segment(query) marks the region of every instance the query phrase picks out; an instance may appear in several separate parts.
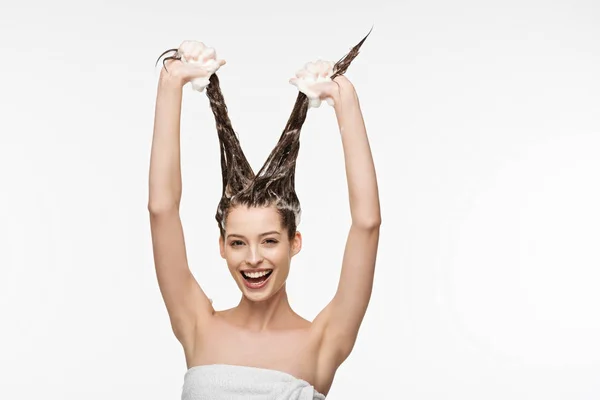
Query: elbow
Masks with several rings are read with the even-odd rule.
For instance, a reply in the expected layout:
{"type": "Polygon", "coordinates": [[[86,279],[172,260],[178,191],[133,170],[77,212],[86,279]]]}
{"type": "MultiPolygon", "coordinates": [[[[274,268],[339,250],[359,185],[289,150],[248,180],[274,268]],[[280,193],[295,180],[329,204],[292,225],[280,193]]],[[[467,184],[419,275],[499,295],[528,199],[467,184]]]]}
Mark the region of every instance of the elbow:
{"type": "Polygon", "coordinates": [[[156,215],[157,214],[161,214],[171,212],[175,210],[178,211],[179,207],[180,206],[176,203],[172,202],[165,203],[149,202],[147,207],[150,214],[156,215]]]}
{"type": "Polygon", "coordinates": [[[365,229],[378,229],[381,225],[381,218],[380,216],[377,216],[368,218],[353,219],[352,221],[352,225],[365,229]]]}

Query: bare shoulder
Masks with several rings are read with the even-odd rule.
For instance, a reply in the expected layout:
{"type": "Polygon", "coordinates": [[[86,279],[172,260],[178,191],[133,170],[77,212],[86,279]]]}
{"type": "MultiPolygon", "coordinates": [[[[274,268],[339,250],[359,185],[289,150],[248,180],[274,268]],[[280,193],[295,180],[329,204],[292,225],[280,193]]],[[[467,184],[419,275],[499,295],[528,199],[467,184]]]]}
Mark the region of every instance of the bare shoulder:
{"type": "Polygon", "coordinates": [[[295,318],[293,320],[293,324],[291,324],[292,329],[300,329],[309,330],[313,327],[313,323],[310,321],[297,314],[295,314],[295,318]]]}

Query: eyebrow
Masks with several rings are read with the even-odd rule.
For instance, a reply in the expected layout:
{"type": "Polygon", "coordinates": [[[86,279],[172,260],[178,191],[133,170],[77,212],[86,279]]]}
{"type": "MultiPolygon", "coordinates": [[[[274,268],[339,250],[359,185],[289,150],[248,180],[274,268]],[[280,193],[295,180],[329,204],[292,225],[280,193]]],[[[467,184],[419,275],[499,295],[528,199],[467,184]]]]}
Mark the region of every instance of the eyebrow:
{"type": "MultiPolygon", "coordinates": [[[[276,231],[271,231],[263,233],[262,233],[258,236],[261,237],[271,234],[280,234],[280,232],[276,231]]],[[[227,235],[227,238],[232,237],[239,237],[245,239],[245,236],[233,233],[227,235]]]]}

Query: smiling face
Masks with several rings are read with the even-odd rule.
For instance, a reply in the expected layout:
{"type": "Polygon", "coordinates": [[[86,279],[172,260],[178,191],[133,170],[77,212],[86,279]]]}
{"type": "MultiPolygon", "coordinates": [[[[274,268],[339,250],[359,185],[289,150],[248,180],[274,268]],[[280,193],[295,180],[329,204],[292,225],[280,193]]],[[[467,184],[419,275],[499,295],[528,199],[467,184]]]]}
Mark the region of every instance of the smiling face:
{"type": "Polygon", "coordinates": [[[221,257],[226,260],[229,270],[243,294],[248,299],[254,301],[262,301],[266,300],[279,291],[284,285],[289,273],[291,258],[300,251],[302,243],[301,235],[297,230],[291,242],[288,238],[287,230],[282,226],[280,214],[274,206],[266,207],[254,207],[238,206],[231,209],[226,221],[225,239],[219,237],[219,242],[221,257]]]}

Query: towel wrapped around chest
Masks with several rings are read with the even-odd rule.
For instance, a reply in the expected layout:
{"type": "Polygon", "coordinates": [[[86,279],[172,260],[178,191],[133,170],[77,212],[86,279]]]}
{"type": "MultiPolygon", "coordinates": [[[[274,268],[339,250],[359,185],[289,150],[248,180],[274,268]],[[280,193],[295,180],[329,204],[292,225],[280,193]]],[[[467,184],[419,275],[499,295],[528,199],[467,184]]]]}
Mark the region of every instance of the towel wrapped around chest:
{"type": "Polygon", "coordinates": [[[185,373],[181,400],[324,400],[325,396],[314,389],[310,383],[284,372],[273,370],[253,367],[219,364],[194,366],[185,373]]]}

